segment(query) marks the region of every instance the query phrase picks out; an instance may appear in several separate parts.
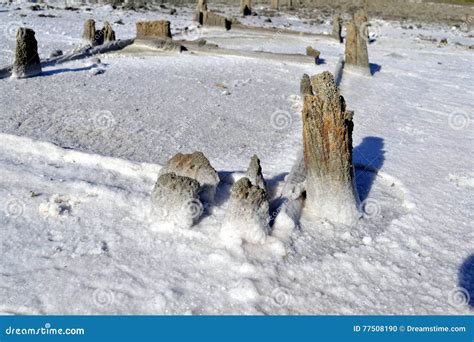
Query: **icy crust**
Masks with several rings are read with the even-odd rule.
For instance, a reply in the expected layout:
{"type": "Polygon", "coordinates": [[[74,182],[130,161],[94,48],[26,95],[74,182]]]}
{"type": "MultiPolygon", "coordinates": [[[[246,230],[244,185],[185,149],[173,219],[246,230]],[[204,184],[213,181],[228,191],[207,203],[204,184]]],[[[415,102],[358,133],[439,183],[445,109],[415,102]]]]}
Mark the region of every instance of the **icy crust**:
{"type": "Polygon", "coordinates": [[[257,185],[253,185],[249,178],[243,177],[234,184],[231,189],[231,197],[221,236],[225,240],[229,243],[236,242],[240,244],[244,242],[263,244],[269,232],[269,205],[266,190],[257,185]]]}
{"type": "MultiPolygon", "coordinates": [[[[430,249],[427,241],[412,237],[407,240],[403,233],[415,234],[417,227],[424,226],[423,218],[404,208],[407,192],[396,178],[382,173],[372,191],[380,206],[379,215],[365,217],[356,229],[319,221],[310,214],[300,216],[301,198],[286,200],[278,210],[299,219],[285,221],[281,213],[263,240],[253,238],[265,236],[241,220],[234,224],[231,231],[234,236],[225,234],[228,212],[226,205],[214,208],[213,214],[204,218],[190,230],[177,227],[171,229],[161,226],[149,200],[160,166],[136,163],[73,151],[19,137],[0,135],[1,204],[5,211],[1,218],[5,239],[1,243],[2,265],[2,279],[7,286],[0,291],[4,300],[0,310],[5,313],[129,313],[201,314],[230,313],[252,314],[381,312],[390,313],[411,312],[412,298],[406,289],[417,293],[421,278],[414,272],[433,274],[433,261],[429,261],[430,249]],[[380,272],[385,275],[383,284],[378,281],[380,272]],[[420,260],[409,257],[414,253],[420,253],[420,260]],[[377,287],[391,296],[376,292],[377,287]],[[354,290],[362,285],[363,293],[354,290]],[[342,278],[346,285],[338,285],[342,278]]],[[[467,313],[460,307],[444,305],[451,292],[449,276],[442,277],[437,270],[437,283],[424,282],[423,297],[418,298],[416,312],[433,313],[467,313]]],[[[223,178],[217,193],[218,200],[225,196],[227,182],[245,182],[243,174],[235,173],[223,178]]],[[[356,178],[370,177],[365,170],[356,169],[356,178]]],[[[270,192],[279,192],[272,187],[282,185],[270,183],[270,192]]]]}

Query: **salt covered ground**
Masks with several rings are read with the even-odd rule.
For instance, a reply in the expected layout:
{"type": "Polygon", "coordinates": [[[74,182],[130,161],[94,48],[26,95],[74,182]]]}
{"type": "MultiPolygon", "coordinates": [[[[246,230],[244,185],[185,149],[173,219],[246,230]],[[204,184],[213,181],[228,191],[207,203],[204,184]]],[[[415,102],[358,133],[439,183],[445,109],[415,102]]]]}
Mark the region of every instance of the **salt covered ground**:
{"type": "MultiPolygon", "coordinates": [[[[345,71],[340,86],[349,108],[355,111],[354,156],[358,188],[365,216],[356,226],[347,227],[325,222],[304,213],[297,227],[289,226],[290,240],[269,237],[264,245],[230,244],[220,232],[226,218],[227,200],[231,184],[245,172],[251,154],[260,156],[273,204],[278,203],[280,190],[301,148],[301,101],[298,82],[303,73],[314,74],[325,70],[334,71],[344,49],[336,41],[318,36],[299,36],[240,30],[200,29],[183,35],[184,26],[192,27],[190,9],[179,9],[175,17],[166,10],[155,12],[126,12],[105,7],[75,12],[53,9],[33,13],[25,5],[0,8],[0,66],[12,63],[15,28],[24,24],[36,30],[40,55],[46,58],[53,49],[71,50],[80,42],[83,21],[93,16],[97,22],[122,20],[124,24],[112,24],[119,38],[132,38],[137,19],[170,19],[177,38],[204,39],[229,49],[283,53],[304,53],[308,44],[320,49],[324,63],[319,65],[236,56],[202,56],[189,53],[143,54],[116,53],[63,64],[44,69],[44,75],[26,80],[0,79],[0,256],[0,314],[472,314],[474,293],[473,168],[473,127],[472,100],[474,93],[472,51],[465,47],[474,41],[463,30],[434,25],[404,29],[397,23],[374,20],[375,41],[368,46],[373,75],[368,77],[345,71]],[[161,166],[176,152],[203,151],[220,174],[217,203],[192,229],[165,230],[154,222],[149,196],[161,166]],[[428,41],[426,37],[449,38],[447,47],[428,41]],[[51,13],[55,18],[39,18],[38,13],[51,13]]],[[[329,32],[329,23],[311,27],[296,18],[283,16],[275,19],[274,26],[285,27],[291,20],[292,28],[317,33],[329,32]]],[[[245,19],[254,25],[265,25],[263,16],[245,19]]]]}

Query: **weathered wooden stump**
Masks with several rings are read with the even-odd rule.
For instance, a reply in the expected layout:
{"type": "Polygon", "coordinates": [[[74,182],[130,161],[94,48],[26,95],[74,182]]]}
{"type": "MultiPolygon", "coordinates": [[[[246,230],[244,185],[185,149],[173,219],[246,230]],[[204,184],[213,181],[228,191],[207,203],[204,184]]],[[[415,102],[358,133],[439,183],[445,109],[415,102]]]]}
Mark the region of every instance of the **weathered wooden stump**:
{"type": "Polygon", "coordinates": [[[206,0],[198,0],[198,2],[195,13],[194,18],[195,21],[202,25],[204,24],[204,14],[208,11],[207,2],[206,0]]]}
{"type": "Polygon", "coordinates": [[[332,30],[332,35],[341,43],[343,42],[342,33],[342,25],[343,21],[341,17],[342,16],[336,15],[333,17],[332,30]]]}
{"type": "Polygon", "coordinates": [[[84,23],[83,36],[82,35],[83,39],[86,43],[93,45],[97,45],[96,42],[97,41],[96,36],[96,31],[95,22],[93,19],[89,19],[84,23]]]}
{"type": "Polygon", "coordinates": [[[140,21],[136,23],[137,37],[138,39],[149,38],[172,38],[170,26],[170,21],[162,20],[158,20],[156,21],[140,21]]]}
{"type": "Polygon", "coordinates": [[[365,24],[368,23],[368,15],[367,13],[363,8],[359,9],[354,13],[353,18],[356,25],[360,27],[360,26],[365,24]]]}
{"type": "Polygon", "coordinates": [[[229,19],[221,15],[214,13],[210,11],[206,11],[205,13],[204,11],[203,21],[203,25],[206,26],[216,26],[225,28],[226,30],[230,30],[232,25],[232,21],[229,19]]]}
{"type": "Polygon", "coordinates": [[[310,78],[309,75],[305,74],[304,74],[301,80],[300,85],[300,92],[302,97],[304,97],[306,95],[313,95],[313,91],[310,78]]]}
{"type": "Polygon", "coordinates": [[[352,149],[353,113],[346,111],[344,100],[340,94],[331,73],[324,72],[310,78],[314,95],[306,95],[304,99],[303,114],[303,130],[304,160],[306,172],[306,182],[307,200],[305,205],[318,216],[329,220],[346,224],[351,224],[356,221],[359,216],[358,205],[359,201],[354,180],[354,170],[352,162],[352,149]]]}
{"type": "Polygon", "coordinates": [[[37,48],[37,42],[35,38],[35,33],[32,29],[24,28],[19,28],[16,35],[16,46],[14,63],[12,69],[12,76],[16,78],[25,78],[41,74],[42,71],[37,48]]]}
{"type": "Polygon", "coordinates": [[[369,62],[367,44],[367,38],[362,36],[359,29],[354,21],[350,21],[347,25],[346,31],[345,60],[346,65],[350,65],[355,66],[361,68],[365,72],[369,72],[369,62]]]}
{"type": "Polygon", "coordinates": [[[244,16],[250,15],[252,14],[251,5],[251,0],[241,0],[241,5],[240,9],[241,11],[241,15],[244,16]]]}
{"type": "Polygon", "coordinates": [[[271,0],[271,9],[278,10],[279,10],[279,0],[271,0]]]}
{"type": "Polygon", "coordinates": [[[116,39],[115,33],[110,23],[106,21],[104,24],[104,28],[102,30],[103,34],[103,38],[104,42],[106,42],[115,41],[116,39]]]}

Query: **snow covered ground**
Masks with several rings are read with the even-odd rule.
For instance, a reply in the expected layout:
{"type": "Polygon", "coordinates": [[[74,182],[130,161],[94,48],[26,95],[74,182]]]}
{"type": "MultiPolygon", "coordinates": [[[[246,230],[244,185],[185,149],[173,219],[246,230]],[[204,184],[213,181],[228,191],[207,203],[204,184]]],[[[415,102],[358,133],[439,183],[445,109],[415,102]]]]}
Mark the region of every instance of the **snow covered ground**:
{"type": "MultiPolygon", "coordinates": [[[[269,237],[264,245],[230,244],[221,236],[231,184],[245,173],[251,154],[259,155],[274,205],[279,202],[281,188],[301,149],[301,102],[298,83],[303,73],[314,74],[325,70],[334,71],[344,48],[335,41],[317,36],[298,36],[239,30],[203,29],[183,36],[189,39],[203,38],[229,49],[303,54],[309,44],[319,49],[325,62],[321,65],[235,56],[202,56],[189,53],[145,54],[116,53],[100,56],[101,61],[81,60],[46,68],[42,76],[24,80],[0,79],[0,257],[0,314],[472,314],[474,291],[474,173],[472,160],[474,141],[472,102],[474,91],[472,50],[453,43],[474,44],[466,32],[434,25],[404,30],[398,23],[375,21],[372,29],[379,37],[368,47],[374,75],[365,77],[345,70],[340,87],[349,108],[355,111],[354,156],[358,188],[366,215],[354,228],[335,225],[304,214],[288,240],[269,237]],[[191,229],[168,230],[155,223],[149,196],[161,167],[175,152],[203,151],[220,174],[217,204],[191,229]],[[448,38],[448,45],[440,47],[425,37],[448,38]]],[[[124,24],[113,24],[119,38],[133,38],[135,20],[157,18],[171,19],[173,32],[180,38],[182,28],[191,25],[191,9],[179,9],[177,14],[112,11],[109,6],[76,12],[54,9],[37,12],[0,6],[0,65],[11,63],[16,27],[25,24],[35,30],[42,58],[55,49],[71,50],[80,42],[83,21],[93,16],[98,22],[123,20],[124,24]],[[39,18],[38,13],[52,13],[56,18],[39,18]]],[[[309,32],[329,32],[329,23],[311,27],[291,17],[294,26],[309,32]]],[[[262,18],[252,17],[252,25],[265,25],[262,18]]],[[[279,17],[274,25],[285,27],[285,17],[279,17]]]]}

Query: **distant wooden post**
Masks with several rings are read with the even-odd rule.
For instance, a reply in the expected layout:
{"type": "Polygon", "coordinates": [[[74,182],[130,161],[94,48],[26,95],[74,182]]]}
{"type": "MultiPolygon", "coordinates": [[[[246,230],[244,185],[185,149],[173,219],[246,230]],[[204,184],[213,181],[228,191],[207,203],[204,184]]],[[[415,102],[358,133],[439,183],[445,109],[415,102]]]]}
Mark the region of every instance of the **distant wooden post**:
{"type": "Polygon", "coordinates": [[[37,48],[37,42],[35,38],[35,33],[32,29],[26,28],[19,28],[16,35],[16,41],[15,58],[12,70],[12,76],[18,78],[22,78],[34,76],[42,73],[42,71],[37,48]]]}
{"type": "Polygon", "coordinates": [[[361,31],[354,21],[350,21],[347,25],[346,30],[345,58],[346,65],[350,65],[355,66],[361,68],[365,72],[369,72],[369,62],[367,44],[367,37],[363,37],[360,31],[361,31]]]}
{"type": "Polygon", "coordinates": [[[251,7],[252,8],[251,4],[251,0],[241,0],[241,6],[240,11],[241,9],[241,15],[245,16],[253,14],[252,13],[251,7]]]}
{"type": "Polygon", "coordinates": [[[342,16],[336,15],[333,18],[333,22],[332,35],[341,43],[343,42],[342,35],[342,25],[343,21],[341,17],[342,16]]]}

